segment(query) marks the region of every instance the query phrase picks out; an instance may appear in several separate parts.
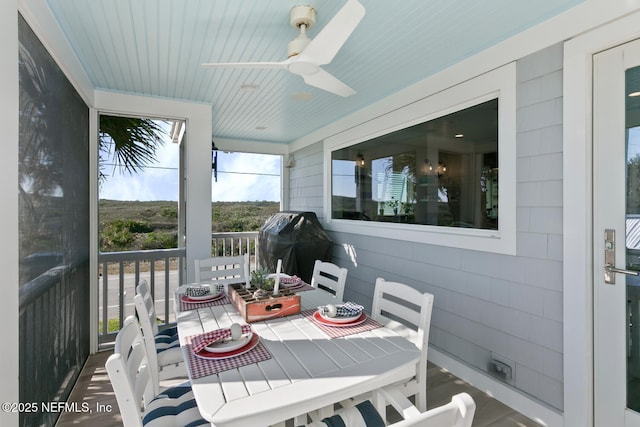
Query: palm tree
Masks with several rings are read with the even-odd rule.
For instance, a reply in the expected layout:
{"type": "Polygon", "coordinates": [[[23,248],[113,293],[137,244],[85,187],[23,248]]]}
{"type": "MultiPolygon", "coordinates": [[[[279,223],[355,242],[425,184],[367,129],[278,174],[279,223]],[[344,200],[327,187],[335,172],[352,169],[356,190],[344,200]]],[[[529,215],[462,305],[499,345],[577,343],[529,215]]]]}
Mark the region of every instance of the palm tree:
{"type": "Polygon", "coordinates": [[[108,178],[104,171],[104,166],[113,166],[114,171],[118,170],[122,173],[127,172],[132,175],[141,171],[146,167],[156,162],[156,150],[164,144],[162,137],[168,133],[162,124],[166,122],[144,118],[138,118],[118,116],[100,115],[100,135],[99,157],[99,177],[101,182],[108,178]],[[113,158],[113,164],[107,165],[105,160],[113,158]]]}

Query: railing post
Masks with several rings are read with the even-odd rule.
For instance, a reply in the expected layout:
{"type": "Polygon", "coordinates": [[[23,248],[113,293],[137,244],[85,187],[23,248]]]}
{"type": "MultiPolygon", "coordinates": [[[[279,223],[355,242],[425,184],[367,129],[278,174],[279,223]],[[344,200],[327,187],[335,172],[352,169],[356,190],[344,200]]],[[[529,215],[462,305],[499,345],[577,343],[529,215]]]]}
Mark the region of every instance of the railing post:
{"type": "Polygon", "coordinates": [[[123,327],[124,321],[124,265],[124,261],[121,260],[119,263],[119,328],[123,327]]]}
{"type": "Polygon", "coordinates": [[[104,262],[103,265],[102,283],[103,289],[102,302],[103,316],[102,334],[106,336],[108,329],[108,314],[107,310],[108,304],[108,262],[104,262]]]}

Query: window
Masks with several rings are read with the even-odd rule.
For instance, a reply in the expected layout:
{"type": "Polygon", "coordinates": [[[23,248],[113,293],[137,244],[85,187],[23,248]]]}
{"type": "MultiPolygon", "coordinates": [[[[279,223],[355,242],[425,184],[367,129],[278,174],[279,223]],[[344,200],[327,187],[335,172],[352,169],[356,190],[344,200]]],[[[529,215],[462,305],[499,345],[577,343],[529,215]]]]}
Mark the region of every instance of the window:
{"type": "Polygon", "coordinates": [[[493,99],[477,105],[332,152],[332,218],[351,219],[498,230],[498,99],[493,99]]]}
{"type": "Polygon", "coordinates": [[[446,89],[433,91],[432,95],[405,105],[333,136],[325,141],[326,176],[326,193],[328,228],[332,230],[501,253],[515,254],[515,162],[515,63],[503,67],[446,89]]]}

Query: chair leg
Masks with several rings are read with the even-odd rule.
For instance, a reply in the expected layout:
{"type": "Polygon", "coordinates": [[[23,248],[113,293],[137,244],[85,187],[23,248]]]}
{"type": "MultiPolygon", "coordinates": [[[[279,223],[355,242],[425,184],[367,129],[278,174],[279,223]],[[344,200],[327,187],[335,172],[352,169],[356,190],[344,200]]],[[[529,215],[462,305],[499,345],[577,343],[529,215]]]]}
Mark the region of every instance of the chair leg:
{"type": "Polygon", "coordinates": [[[425,390],[417,393],[416,392],[415,399],[415,405],[421,412],[425,412],[427,409],[427,401],[426,390],[425,390]]]}
{"type": "Polygon", "coordinates": [[[371,400],[373,405],[376,410],[380,415],[385,423],[385,425],[388,424],[386,415],[386,411],[387,401],[380,393],[374,392],[371,400]]]}
{"type": "Polygon", "coordinates": [[[307,415],[305,414],[303,415],[301,415],[294,417],[293,421],[295,426],[306,425],[308,422],[307,415]]]}

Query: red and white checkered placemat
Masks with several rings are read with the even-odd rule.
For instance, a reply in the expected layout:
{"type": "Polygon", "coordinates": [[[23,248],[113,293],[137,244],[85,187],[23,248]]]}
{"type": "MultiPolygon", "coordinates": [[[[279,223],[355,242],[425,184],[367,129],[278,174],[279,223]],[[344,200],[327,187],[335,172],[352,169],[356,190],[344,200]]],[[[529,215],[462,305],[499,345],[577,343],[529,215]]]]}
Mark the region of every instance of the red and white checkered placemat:
{"type": "Polygon", "coordinates": [[[261,341],[254,348],[247,352],[233,357],[222,359],[206,359],[196,356],[193,352],[192,340],[200,335],[186,337],[187,362],[191,378],[194,379],[210,375],[216,374],[220,372],[263,361],[273,357],[261,341]]]}
{"type": "Polygon", "coordinates": [[[182,300],[182,294],[177,298],[179,298],[179,309],[182,313],[182,311],[196,310],[196,309],[220,305],[231,304],[231,302],[226,295],[221,298],[210,301],[194,302],[186,302],[182,300]]]}
{"type": "Polygon", "coordinates": [[[300,314],[302,315],[324,332],[331,338],[337,338],[371,330],[385,326],[368,316],[364,322],[359,325],[335,327],[325,325],[314,320],[313,315],[317,310],[315,309],[309,309],[301,312],[300,314]]]}

